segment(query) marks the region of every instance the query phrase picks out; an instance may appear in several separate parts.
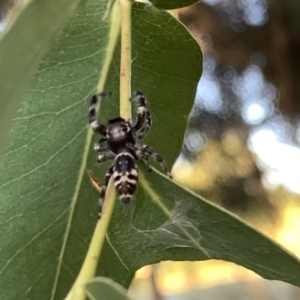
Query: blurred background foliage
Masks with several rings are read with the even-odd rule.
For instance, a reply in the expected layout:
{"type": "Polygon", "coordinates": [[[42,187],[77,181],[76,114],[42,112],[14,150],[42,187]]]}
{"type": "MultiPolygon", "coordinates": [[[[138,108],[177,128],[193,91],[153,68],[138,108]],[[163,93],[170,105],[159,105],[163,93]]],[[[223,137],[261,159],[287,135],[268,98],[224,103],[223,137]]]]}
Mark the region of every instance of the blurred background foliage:
{"type": "MultiPolygon", "coordinates": [[[[170,12],[186,26],[199,44],[204,54],[204,70],[200,80],[182,152],[173,168],[175,179],[207,198],[239,215],[272,237],[299,256],[300,252],[300,105],[299,97],[300,93],[300,58],[300,2],[293,0],[205,0],[194,5],[170,12]]],[[[299,299],[300,295],[299,289],[287,284],[263,280],[252,272],[232,264],[217,261],[195,263],[183,262],[164,262],[158,265],[145,267],[137,272],[136,278],[129,292],[133,299],[175,300],[204,299],[232,300],[258,299],[299,299]]],[[[11,14],[11,8],[23,4],[21,0],[0,0],[0,30],[4,28],[11,14]]]]}
{"type": "Polygon", "coordinates": [[[177,163],[180,180],[208,198],[239,214],[256,217],[261,214],[264,218],[270,216],[275,222],[278,218],[278,209],[291,195],[300,193],[300,120],[299,116],[300,108],[298,98],[300,91],[297,83],[299,75],[298,68],[299,60],[297,56],[300,39],[300,23],[295,10],[300,11],[300,6],[293,1],[239,0],[206,0],[201,3],[176,11],[177,16],[187,27],[198,42],[204,53],[204,71],[199,84],[194,107],[190,116],[190,122],[181,159],[177,163]],[[182,178],[183,169],[191,174],[191,180],[182,178]],[[283,189],[279,199],[271,191],[283,189]],[[286,194],[283,202],[282,193],[286,194]]]}

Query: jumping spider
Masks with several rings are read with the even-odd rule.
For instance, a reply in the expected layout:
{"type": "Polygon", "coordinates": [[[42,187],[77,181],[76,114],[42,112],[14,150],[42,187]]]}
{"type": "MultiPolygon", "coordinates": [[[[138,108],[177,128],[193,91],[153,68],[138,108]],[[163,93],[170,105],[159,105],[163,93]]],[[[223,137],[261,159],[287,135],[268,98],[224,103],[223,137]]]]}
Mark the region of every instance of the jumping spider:
{"type": "Polygon", "coordinates": [[[89,122],[92,129],[103,136],[98,142],[94,144],[94,150],[103,153],[98,156],[98,163],[114,159],[114,164],[108,170],[105,175],[105,179],[100,191],[99,202],[99,218],[101,217],[103,201],[104,201],[106,190],[110,177],[113,176],[115,186],[121,202],[125,204],[129,204],[133,194],[134,194],[138,180],[138,170],[136,162],[140,159],[146,163],[149,171],[151,170],[149,160],[150,156],[160,163],[165,173],[172,178],[168,170],[167,165],[163,158],[151,148],[146,145],[140,145],[139,141],[144,138],[151,128],[152,122],[151,114],[147,107],[147,102],[142,92],[136,90],[133,94],[130,100],[138,102],[137,113],[137,120],[133,126],[131,121],[127,121],[120,117],[108,121],[108,125],[103,125],[96,120],[96,111],[98,99],[107,95],[106,93],[101,93],[94,95],[91,99],[89,111],[89,122]]]}

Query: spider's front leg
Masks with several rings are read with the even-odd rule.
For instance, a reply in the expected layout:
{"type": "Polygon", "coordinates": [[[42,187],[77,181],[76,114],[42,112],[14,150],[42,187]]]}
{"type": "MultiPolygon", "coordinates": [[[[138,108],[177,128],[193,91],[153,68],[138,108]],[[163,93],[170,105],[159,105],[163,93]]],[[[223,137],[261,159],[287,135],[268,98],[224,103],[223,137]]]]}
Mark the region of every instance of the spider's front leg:
{"type": "MultiPolygon", "coordinates": [[[[105,125],[99,123],[96,118],[98,102],[99,98],[101,99],[101,98],[106,96],[106,93],[103,92],[103,93],[96,94],[92,96],[90,103],[89,114],[89,123],[94,132],[100,133],[101,135],[106,136],[107,129],[105,125]]],[[[101,141],[100,139],[99,143],[101,141]]]]}
{"type": "Polygon", "coordinates": [[[152,123],[152,119],[151,114],[148,108],[147,107],[147,101],[145,97],[141,91],[137,91],[132,94],[132,96],[130,100],[139,102],[138,103],[137,116],[137,120],[135,125],[133,127],[134,130],[137,131],[141,129],[141,130],[137,135],[137,139],[140,140],[147,134],[151,127],[152,123]]]}
{"type": "Polygon", "coordinates": [[[150,156],[156,160],[158,162],[159,162],[163,170],[166,174],[166,175],[172,179],[172,176],[168,169],[166,161],[164,160],[162,156],[155,152],[153,149],[146,145],[143,145],[140,150],[140,158],[144,160],[145,161],[147,165],[149,165],[148,158],[149,160],[149,156],[150,156]]]}

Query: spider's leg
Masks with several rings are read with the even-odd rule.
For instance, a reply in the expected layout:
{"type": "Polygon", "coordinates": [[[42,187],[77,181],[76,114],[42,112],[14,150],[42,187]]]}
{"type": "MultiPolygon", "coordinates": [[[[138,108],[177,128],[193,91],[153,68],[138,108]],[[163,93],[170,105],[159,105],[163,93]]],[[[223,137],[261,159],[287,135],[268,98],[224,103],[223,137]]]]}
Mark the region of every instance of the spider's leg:
{"type": "Polygon", "coordinates": [[[146,167],[149,173],[150,172],[152,171],[149,161],[149,157],[144,155],[141,156],[141,157],[146,166],[146,167]]]}
{"type": "Polygon", "coordinates": [[[144,126],[140,132],[139,132],[137,136],[138,140],[141,140],[149,131],[151,127],[152,123],[152,119],[150,111],[147,108],[146,115],[146,122],[144,126]]]}
{"type": "Polygon", "coordinates": [[[158,162],[159,162],[163,170],[166,174],[166,175],[172,179],[171,173],[169,171],[165,160],[157,153],[151,148],[149,146],[145,145],[143,145],[141,149],[141,158],[145,160],[146,159],[142,157],[147,157],[147,160],[149,156],[150,156],[158,162]]]}
{"type": "Polygon", "coordinates": [[[91,127],[94,131],[95,132],[99,133],[105,136],[106,134],[107,129],[106,126],[98,122],[96,118],[97,109],[98,103],[98,99],[103,97],[106,96],[106,93],[101,93],[93,95],[90,101],[89,116],[89,122],[91,127]]]}
{"type": "Polygon", "coordinates": [[[115,166],[111,166],[108,170],[105,175],[104,182],[101,188],[99,198],[99,208],[98,219],[102,218],[101,217],[103,204],[105,198],[106,192],[107,187],[109,180],[113,173],[113,167],[115,166]]]}
{"type": "Polygon", "coordinates": [[[137,91],[132,94],[131,100],[133,101],[137,101],[138,103],[137,116],[136,124],[132,128],[136,131],[141,129],[141,130],[137,135],[138,140],[142,139],[148,132],[150,130],[152,123],[152,119],[151,114],[148,108],[147,107],[147,101],[145,97],[142,92],[138,91],[137,91]]]}
{"type": "Polygon", "coordinates": [[[138,158],[143,160],[144,164],[145,162],[146,167],[150,173],[152,171],[149,161],[149,155],[143,153],[140,148],[135,147],[135,153],[136,153],[138,158]]]}
{"type": "Polygon", "coordinates": [[[108,153],[108,154],[99,155],[97,159],[97,162],[100,163],[104,162],[108,160],[114,159],[115,158],[115,154],[111,153],[108,153]]]}
{"type": "Polygon", "coordinates": [[[107,151],[109,150],[109,146],[106,144],[105,143],[107,142],[107,138],[101,138],[98,142],[94,144],[94,151],[101,152],[107,151]]]}

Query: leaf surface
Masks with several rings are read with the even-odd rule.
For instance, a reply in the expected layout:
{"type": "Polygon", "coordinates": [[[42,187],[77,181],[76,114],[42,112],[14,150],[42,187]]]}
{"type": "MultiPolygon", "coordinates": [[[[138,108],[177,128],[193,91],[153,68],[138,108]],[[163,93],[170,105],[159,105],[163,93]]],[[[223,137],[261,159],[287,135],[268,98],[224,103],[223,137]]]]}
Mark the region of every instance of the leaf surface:
{"type": "MultiPolygon", "coordinates": [[[[298,278],[300,270],[299,260],[280,246],[230,213],[208,202],[204,199],[180,187],[160,174],[150,173],[144,170],[140,175],[140,184],[134,200],[128,208],[118,202],[111,224],[108,237],[109,243],[126,268],[134,272],[142,266],[164,260],[205,260],[210,258],[227,260],[241,265],[254,271],[267,279],[276,279],[299,285],[298,278]],[[278,260],[284,262],[279,265],[278,260]]],[[[192,104],[190,100],[196,88],[197,68],[200,58],[192,40],[186,40],[184,27],[176,28],[175,20],[167,18],[166,14],[142,5],[136,5],[133,15],[133,88],[143,90],[148,97],[153,115],[153,127],[144,142],[152,147],[165,158],[169,165],[178,156],[184,132],[183,125],[192,104]]],[[[103,102],[102,117],[107,119],[108,103],[103,102]]],[[[117,75],[112,70],[109,83],[118,82],[117,75]]],[[[110,164],[100,168],[102,175],[110,164]]],[[[109,84],[108,90],[114,90],[109,84]]]]}
{"type": "MultiPolygon", "coordinates": [[[[91,169],[101,182],[109,163],[97,166],[96,153],[92,151],[87,122],[88,102],[97,85],[105,57],[109,38],[109,23],[100,21],[106,8],[106,1],[90,0],[74,17],[42,63],[14,121],[13,130],[10,135],[10,145],[5,156],[5,166],[0,178],[0,221],[1,225],[0,274],[0,298],[10,299],[63,299],[76,278],[89,244],[96,221],[97,209],[97,193],[90,184],[87,171],[91,169]]],[[[136,269],[143,265],[166,259],[186,260],[201,260],[211,258],[225,259],[245,266],[268,278],[282,280],[298,285],[296,281],[299,276],[299,261],[267,238],[227,212],[209,203],[175,184],[156,172],[147,173],[141,165],[140,184],[134,201],[128,206],[117,203],[106,245],[100,259],[98,274],[110,277],[125,287],[129,285],[136,269]]],[[[141,89],[147,97],[153,117],[153,127],[144,141],[162,155],[170,167],[180,152],[187,121],[200,75],[202,58],[199,48],[183,26],[165,12],[137,3],[133,10],[133,25],[132,90],[141,89]]],[[[112,91],[113,97],[102,100],[100,118],[104,122],[119,115],[119,44],[117,46],[104,90],[112,91]]],[[[93,142],[100,138],[95,136],[93,142]]]]}
{"type": "MultiPolygon", "coordinates": [[[[95,0],[87,3],[74,17],[49,53],[44,57],[30,89],[25,96],[14,123],[9,139],[10,144],[5,156],[3,169],[0,178],[0,205],[1,241],[0,254],[1,260],[0,275],[0,294],[0,298],[9,299],[63,299],[77,275],[88,246],[96,219],[96,202],[90,197],[92,190],[86,177],[85,186],[87,192],[79,206],[78,201],[78,184],[79,176],[85,174],[82,168],[87,135],[87,121],[88,99],[93,92],[98,81],[108,41],[109,23],[100,21],[106,9],[106,1],[95,0]],[[65,253],[67,247],[71,248],[71,257],[67,260],[65,253]],[[77,227],[71,222],[76,218],[77,227]]],[[[56,28],[60,22],[52,16],[55,25],[48,25],[56,28]]],[[[69,13],[62,8],[60,14],[64,15],[69,13]]],[[[44,19],[43,15],[39,15],[40,21],[44,19]]],[[[32,54],[25,52],[24,57],[32,54]]],[[[12,77],[11,85],[15,84],[12,77]]],[[[51,2],[54,10],[55,3],[51,2]]]]}
{"type": "Polygon", "coordinates": [[[21,4],[19,10],[14,13],[18,16],[15,21],[8,25],[6,29],[2,34],[0,42],[1,43],[0,52],[0,117],[0,134],[1,138],[0,149],[0,162],[2,161],[1,157],[7,144],[6,138],[11,127],[11,121],[20,107],[21,99],[23,94],[27,90],[33,75],[37,68],[40,60],[49,46],[61,31],[73,13],[80,0],[44,0],[43,2],[36,0],[25,1],[24,8],[21,4]]]}
{"type": "MultiPolygon", "coordinates": [[[[2,229],[0,235],[1,246],[0,285],[5,288],[0,290],[0,298],[11,299],[63,299],[76,278],[86,253],[97,218],[97,193],[90,184],[87,170],[92,170],[101,180],[108,165],[98,168],[96,161],[96,154],[92,149],[88,136],[87,116],[90,97],[95,90],[106,53],[109,37],[109,23],[100,21],[106,8],[106,1],[90,0],[73,18],[49,53],[44,57],[30,89],[25,96],[20,109],[13,123],[13,129],[9,137],[9,147],[5,155],[4,166],[0,178],[0,221],[2,229]],[[87,163],[85,154],[91,148],[87,163]]],[[[201,71],[201,53],[196,43],[184,28],[168,14],[142,5],[136,5],[134,12],[133,50],[134,54],[133,77],[133,89],[142,89],[148,97],[155,125],[147,140],[165,156],[170,166],[180,151],[188,114],[193,102],[193,97],[201,71]],[[166,130],[171,148],[163,143],[166,130]]],[[[126,267],[107,242],[100,259],[99,274],[113,278],[126,288],[131,282],[134,272],[126,267]]],[[[104,122],[118,115],[119,57],[119,48],[117,47],[107,84],[107,90],[113,91],[113,97],[104,101],[101,105],[101,117],[104,122]]],[[[94,141],[100,138],[95,136],[94,141]]]]}
{"type": "Polygon", "coordinates": [[[183,188],[156,171],[150,173],[144,170],[141,174],[140,185],[132,208],[126,214],[120,207],[115,211],[109,233],[109,241],[127,268],[135,270],[145,265],[159,262],[163,260],[186,260],[190,261],[212,259],[220,259],[236,263],[252,270],[264,278],[284,281],[299,286],[300,262],[298,258],[267,237],[250,226],[234,215],[183,188]]]}

